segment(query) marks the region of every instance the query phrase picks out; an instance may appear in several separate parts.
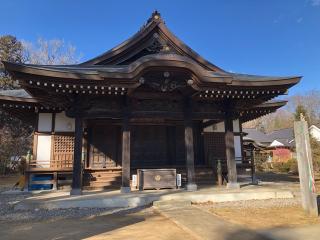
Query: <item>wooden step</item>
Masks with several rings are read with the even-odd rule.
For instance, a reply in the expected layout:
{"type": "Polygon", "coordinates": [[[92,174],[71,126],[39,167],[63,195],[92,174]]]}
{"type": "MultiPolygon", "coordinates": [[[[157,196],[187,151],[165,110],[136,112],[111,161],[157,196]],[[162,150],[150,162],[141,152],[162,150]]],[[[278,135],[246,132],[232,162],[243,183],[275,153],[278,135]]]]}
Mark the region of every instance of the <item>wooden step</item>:
{"type": "MultiPolygon", "coordinates": [[[[121,169],[105,170],[94,170],[86,170],[85,175],[84,184],[84,188],[88,190],[95,189],[99,189],[103,190],[108,189],[119,189],[121,185],[122,179],[122,173],[121,169]]],[[[214,172],[212,168],[200,167],[202,168],[195,168],[195,180],[197,184],[215,184],[216,173],[214,172]]],[[[187,181],[187,172],[185,168],[181,169],[177,169],[177,174],[182,174],[182,184],[185,185],[187,181]]],[[[136,170],[131,170],[131,175],[136,174],[136,170]]]]}
{"type": "Polygon", "coordinates": [[[121,172],[86,172],[85,175],[97,176],[99,175],[103,176],[101,175],[120,175],[123,173],[121,172]]]}
{"type": "Polygon", "coordinates": [[[122,172],[121,170],[119,171],[85,171],[84,174],[91,175],[101,175],[112,174],[110,175],[115,174],[120,174],[121,176],[122,172]]]}
{"type": "Polygon", "coordinates": [[[86,178],[83,180],[90,181],[110,181],[119,180],[120,178],[120,181],[122,177],[120,176],[104,176],[102,177],[94,177],[86,178]]]}
{"type": "Polygon", "coordinates": [[[84,186],[83,189],[86,190],[90,191],[95,190],[99,191],[112,190],[116,190],[120,189],[121,185],[118,186],[116,185],[112,186],[107,186],[103,187],[102,185],[102,187],[90,186],[84,186]]]}
{"type": "Polygon", "coordinates": [[[112,177],[96,178],[85,178],[84,181],[91,182],[107,182],[114,181],[118,181],[122,179],[121,176],[119,177],[112,177]]]}
{"type": "Polygon", "coordinates": [[[103,178],[114,178],[123,176],[120,174],[98,174],[96,175],[86,175],[83,177],[88,178],[94,178],[98,179],[103,178]]]}
{"type": "Polygon", "coordinates": [[[84,186],[95,187],[108,187],[116,185],[119,185],[120,187],[121,183],[122,182],[92,182],[84,184],[84,186]]]}

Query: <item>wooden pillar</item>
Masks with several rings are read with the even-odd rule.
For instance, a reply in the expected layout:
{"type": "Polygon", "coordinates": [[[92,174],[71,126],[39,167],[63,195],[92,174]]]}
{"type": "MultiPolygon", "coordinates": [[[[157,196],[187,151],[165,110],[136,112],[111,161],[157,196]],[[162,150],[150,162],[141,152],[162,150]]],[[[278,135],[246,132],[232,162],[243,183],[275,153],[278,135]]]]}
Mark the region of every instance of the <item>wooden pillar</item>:
{"type": "Polygon", "coordinates": [[[228,172],[228,179],[227,188],[239,188],[240,186],[237,181],[237,173],[235,157],[234,139],[233,126],[233,120],[230,114],[226,114],[225,121],[224,120],[225,128],[225,136],[226,156],[228,172]]]}
{"type": "Polygon", "coordinates": [[[174,126],[167,126],[166,128],[167,132],[166,130],[167,147],[166,145],[167,153],[167,165],[175,165],[176,163],[176,137],[175,139],[176,133],[176,127],[174,126]]]}
{"type": "Polygon", "coordinates": [[[196,164],[204,165],[205,164],[204,157],[204,147],[202,130],[201,121],[197,121],[195,127],[194,127],[195,149],[195,154],[196,164]]]}
{"type": "Polygon", "coordinates": [[[131,131],[130,133],[129,119],[127,115],[128,114],[126,114],[123,119],[122,132],[122,181],[121,192],[123,193],[127,193],[131,191],[130,184],[130,137],[131,131]]]}
{"type": "Polygon", "coordinates": [[[252,184],[258,184],[257,177],[256,179],[255,166],[255,162],[254,151],[254,147],[253,145],[251,150],[250,148],[250,154],[251,168],[251,172],[252,184]]]}
{"type": "Polygon", "coordinates": [[[83,137],[82,152],[82,156],[84,168],[85,168],[89,167],[88,152],[89,147],[88,146],[88,122],[87,120],[83,122],[83,137]]]}
{"type": "Polygon", "coordinates": [[[73,167],[72,188],[70,194],[73,195],[81,195],[82,193],[82,179],[83,175],[82,156],[82,143],[83,137],[82,139],[83,133],[83,121],[81,117],[76,115],[75,120],[75,129],[74,150],[74,154],[73,167]]]}
{"type": "Polygon", "coordinates": [[[194,142],[193,125],[191,116],[192,114],[191,100],[189,98],[186,103],[185,114],[185,122],[184,120],[185,128],[185,132],[184,130],[185,136],[185,155],[186,159],[187,175],[187,191],[195,191],[197,190],[197,186],[195,183],[195,177],[194,156],[194,142]]]}

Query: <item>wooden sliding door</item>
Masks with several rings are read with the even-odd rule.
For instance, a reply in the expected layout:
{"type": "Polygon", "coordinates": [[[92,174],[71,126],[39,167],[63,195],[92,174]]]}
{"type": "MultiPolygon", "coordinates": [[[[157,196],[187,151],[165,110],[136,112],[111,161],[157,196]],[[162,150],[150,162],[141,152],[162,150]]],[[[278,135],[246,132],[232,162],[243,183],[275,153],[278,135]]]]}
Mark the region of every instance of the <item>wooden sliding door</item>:
{"type": "Polygon", "coordinates": [[[120,136],[120,126],[112,125],[95,125],[89,128],[89,167],[95,169],[108,168],[115,167],[119,166],[121,157],[120,152],[121,147],[120,136]]]}

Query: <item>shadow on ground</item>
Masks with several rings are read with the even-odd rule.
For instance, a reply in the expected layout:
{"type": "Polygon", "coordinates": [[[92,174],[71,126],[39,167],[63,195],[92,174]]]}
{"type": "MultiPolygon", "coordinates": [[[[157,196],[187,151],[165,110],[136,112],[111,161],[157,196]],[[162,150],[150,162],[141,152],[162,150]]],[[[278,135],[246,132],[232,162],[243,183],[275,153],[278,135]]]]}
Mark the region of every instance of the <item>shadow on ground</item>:
{"type": "Polygon", "coordinates": [[[270,238],[252,230],[248,230],[244,229],[242,230],[238,230],[234,232],[228,234],[222,239],[225,240],[275,240],[272,238],[270,238]]]}
{"type": "Polygon", "coordinates": [[[87,217],[79,219],[68,219],[48,221],[34,222],[18,224],[14,223],[8,224],[4,223],[0,223],[0,235],[2,240],[9,239],[83,239],[96,236],[103,233],[107,233],[111,231],[141,222],[147,220],[143,214],[136,215],[135,213],[142,211],[142,208],[135,208],[128,210],[123,210],[116,213],[92,217],[87,217]]]}
{"type": "Polygon", "coordinates": [[[261,180],[261,181],[270,182],[299,182],[299,178],[298,174],[279,173],[271,172],[259,172],[257,173],[256,174],[257,178],[261,180]]]}

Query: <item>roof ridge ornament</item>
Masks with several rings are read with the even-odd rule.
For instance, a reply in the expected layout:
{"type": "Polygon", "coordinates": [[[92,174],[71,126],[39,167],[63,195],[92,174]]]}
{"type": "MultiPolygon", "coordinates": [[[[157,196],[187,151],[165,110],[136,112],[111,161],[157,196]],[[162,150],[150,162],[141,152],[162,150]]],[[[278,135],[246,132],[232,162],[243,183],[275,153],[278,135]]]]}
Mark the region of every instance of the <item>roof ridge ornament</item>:
{"type": "Polygon", "coordinates": [[[161,15],[160,12],[159,12],[156,10],[155,9],[152,13],[151,17],[148,19],[147,24],[148,24],[153,21],[162,21],[161,15]]]}
{"type": "Polygon", "coordinates": [[[161,16],[160,12],[159,12],[156,10],[154,10],[148,20],[143,24],[139,30],[140,33],[142,31],[153,22],[159,22],[166,23],[162,20],[161,16]]]}

